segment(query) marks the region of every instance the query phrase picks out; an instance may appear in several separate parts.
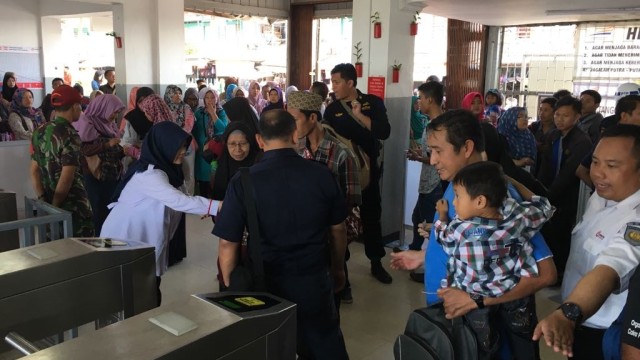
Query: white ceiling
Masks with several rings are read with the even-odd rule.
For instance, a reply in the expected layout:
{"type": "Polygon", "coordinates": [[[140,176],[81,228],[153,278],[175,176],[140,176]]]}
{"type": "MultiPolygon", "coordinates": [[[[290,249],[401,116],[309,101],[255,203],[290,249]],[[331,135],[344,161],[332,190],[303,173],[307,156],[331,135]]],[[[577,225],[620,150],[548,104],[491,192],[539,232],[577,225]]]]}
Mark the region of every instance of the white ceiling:
{"type": "Polygon", "coordinates": [[[636,20],[640,19],[640,0],[576,0],[570,1],[548,0],[426,0],[427,6],[423,12],[445,17],[496,26],[570,22],[601,21],[636,20]],[[547,10],[586,10],[601,14],[578,14],[546,15],[547,10]],[[608,14],[602,14],[604,9],[615,9],[626,8],[636,8],[636,10],[623,12],[607,10],[608,14]]]}
{"type": "MultiPolygon", "coordinates": [[[[389,0],[405,4],[418,8],[425,4],[424,12],[444,17],[495,26],[501,26],[552,23],[569,23],[593,21],[610,21],[633,20],[640,20],[640,0],[496,0],[389,0]],[[573,14],[551,15],[545,13],[550,10],[580,10],[593,11],[593,14],[573,14]],[[610,9],[635,8],[636,10],[623,12],[610,9]]],[[[193,4],[216,4],[220,7],[232,7],[241,13],[246,1],[242,0],[184,0],[186,8],[193,8],[193,4]]],[[[320,3],[353,2],[349,0],[262,0],[257,3],[269,3],[278,9],[287,8],[290,3],[320,3]]],[[[104,4],[118,3],[136,0],[70,0],[74,1],[104,4]]],[[[247,8],[256,9],[255,5],[247,8]]]]}

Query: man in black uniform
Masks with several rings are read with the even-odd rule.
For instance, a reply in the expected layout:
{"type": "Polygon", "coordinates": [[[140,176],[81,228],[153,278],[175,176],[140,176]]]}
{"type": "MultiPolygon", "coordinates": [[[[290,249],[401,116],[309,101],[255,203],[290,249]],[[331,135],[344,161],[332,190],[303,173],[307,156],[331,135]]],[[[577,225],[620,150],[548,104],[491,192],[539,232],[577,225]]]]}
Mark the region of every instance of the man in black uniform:
{"type": "MultiPolygon", "coordinates": [[[[342,190],[326,165],[309,161],[299,156],[295,150],[297,139],[295,119],[284,110],[274,110],[263,114],[260,121],[260,133],[257,137],[258,142],[265,152],[260,162],[249,168],[257,210],[259,227],[262,238],[262,251],[267,291],[297,304],[298,353],[302,359],[348,359],[333,299],[333,292],[341,290],[345,283],[344,256],[346,248],[346,229],[344,222],[347,214],[345,200],[342,190]],[[330,267],[326,262],[330,257],[330,267]]],[[[229,286],[230,273],[237,264],[238,250],[247,221],[247,215],[243,204],[244,192],[239,172],[231,181],[226,192],[224,204],[218,216],[213,234],[220,238],[219,253],[220,266],[225,285],[229,286]]]]}
{"type": "Polygon", "coordinates": [[[382,172],[378,159],[380,155],[381,141],[388,138],[391,130],[385,106],[382,99],[376,96],[363,93],[356,89],[357,81],[356,71],[353,65],[344,63],[335,66],[331,72],[332,87],[336,100],[329,105],[325,111],[324,118],[339,134],[353,141],[367,153],[370,159],[371,177],[369,186],[362,190],[361,216],[363,225],[363,236],[365,247],[365,252],[371,263],[371,273],[381,283],[389,284],[393,281],[391,277],[381,264],[381,260],[386,254],[382,241],[381,226],[381,199],[379,183],[382,172]]]}

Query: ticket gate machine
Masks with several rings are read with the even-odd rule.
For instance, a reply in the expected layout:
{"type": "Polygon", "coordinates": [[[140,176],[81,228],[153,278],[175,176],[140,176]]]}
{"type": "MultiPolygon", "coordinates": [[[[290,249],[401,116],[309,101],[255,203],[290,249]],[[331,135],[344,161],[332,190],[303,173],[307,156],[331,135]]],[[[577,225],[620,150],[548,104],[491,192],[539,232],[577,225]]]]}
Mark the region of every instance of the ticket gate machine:
{"type": "Polygon", "coordinates": [[[290,302],[266,293],[215,293],[213,294],[193,295],[174,303],[162,306],[101,329],[97,331],[34,353],[24,358],[30,360],[85,359],[97,360],[116,359],[181,359],[266,360],[288,360],[296,358],[296,305],[290,302]]]}
{"type": "MultiPolygon", "coordinates": [[[[104,316],[122,311],[125,318],[157,307],[154,248],[146,244],[130,241],[112,242],[97,238],[84,239],[62,239],[20,249],[0,253],[0,337],[4,337],[12,331],[30,341],[36,341],[93,321],[104,316]]],[[[0,353],[11,349],[5,342],[0,342],[0,353]]]]}

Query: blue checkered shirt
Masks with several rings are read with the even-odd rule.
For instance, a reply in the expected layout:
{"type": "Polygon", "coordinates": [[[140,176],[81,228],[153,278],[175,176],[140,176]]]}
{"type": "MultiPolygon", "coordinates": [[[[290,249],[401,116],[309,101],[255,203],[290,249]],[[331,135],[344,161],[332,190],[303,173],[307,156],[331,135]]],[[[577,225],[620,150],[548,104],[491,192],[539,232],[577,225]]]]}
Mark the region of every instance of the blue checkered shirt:
{"type": "Polygon", "coordinates": [[[464,221],[456,217],[448,225],[438,219],[435,223],[438,241],[442,244],[445,251],[449,256],[448,262],[449,286],[457,287],[468,292],[490,297],[499,297],[514,287],[522,276],[529,277],[539,275],[536,262],[532,255],[532,248],[529,241],[540,229],[545,222],[553,215],[554,209],[546,198],[533,196],[531,202],[518,202],[512,199],[506,199],[500,210],[503,220],[498,220],[475,217],[464,221]]]}

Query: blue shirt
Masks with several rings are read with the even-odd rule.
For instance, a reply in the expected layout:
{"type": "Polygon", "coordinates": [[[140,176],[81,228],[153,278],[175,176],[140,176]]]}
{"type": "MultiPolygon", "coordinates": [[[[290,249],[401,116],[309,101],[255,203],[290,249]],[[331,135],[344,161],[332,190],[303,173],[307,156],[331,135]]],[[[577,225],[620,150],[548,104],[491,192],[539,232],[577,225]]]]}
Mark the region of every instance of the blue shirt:
{"type": "MultiPolygon", "coordinates": [[[[441,288],[441,280],[447,277],[447,266],[448,256],[437,240],[437,236],[433,227],[432,229],[425,254],[425,276],[424,276],[426,295],[426,301],[429,306],[442,301],[436,294],[437,290],[441,288]]],[[[552,254],[544,239],[539,232],[530,241],[533,248],[533,258],[538,262],[552,256],[552,254]]],[[[444,194],[444,198],[448,203],[448,215],[449,219],[453,219],[456,214],[453,204],[454,195],[453,185],[449,184],[444,194]]],[[[508,190],[510,197],[521,202],[522,198],[513,185],[508,184],[508,190]]],[[[434,222],[440,218],[437,212],[434,217],[434,222]]]]}
{"type": "MultiPolygon", "coordinates": [[[[253,186],[260,230],[262,237],[262,252],[266,276],[281,275],[311,275],[327,269],[329,261],[327,235],[330,227],[344,221],[347,215],[345,198],[339,185],[326,165],[304,159],[292,149],[279,149],[265,152],[261,160],[249,169],[253,186]]],[[[216,220],[213,234],[228,241],[237,243],[242,240],[247,217],[244,205],[244,188],[243,190],[239,171],[232,179],[226,192],[224,204],[216,220]]]]}

